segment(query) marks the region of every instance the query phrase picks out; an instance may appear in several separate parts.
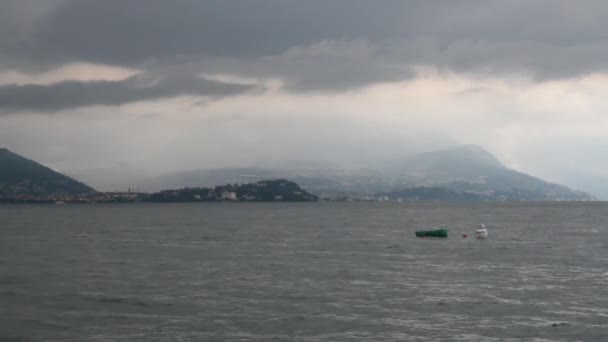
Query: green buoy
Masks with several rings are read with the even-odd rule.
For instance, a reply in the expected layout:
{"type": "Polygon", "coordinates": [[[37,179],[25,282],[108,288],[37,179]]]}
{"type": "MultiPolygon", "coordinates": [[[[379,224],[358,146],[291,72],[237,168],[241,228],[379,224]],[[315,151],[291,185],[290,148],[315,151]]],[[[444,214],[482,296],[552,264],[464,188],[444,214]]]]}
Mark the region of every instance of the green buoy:
{"type": "Polygon", "coordinates": [[[415,233],[417,237],[438,237],[447,238],[447,230],[445,229],[436,229],[438,230],[434,230],[416,231],[415,233]]]}

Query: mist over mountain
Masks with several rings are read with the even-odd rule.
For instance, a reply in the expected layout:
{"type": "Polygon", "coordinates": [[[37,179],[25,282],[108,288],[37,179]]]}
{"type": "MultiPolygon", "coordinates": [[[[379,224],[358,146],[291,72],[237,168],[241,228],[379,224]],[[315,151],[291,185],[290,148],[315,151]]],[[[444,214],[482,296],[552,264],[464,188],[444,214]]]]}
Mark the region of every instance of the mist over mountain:
{"type": "Polygon", "coordinates": [[[95,192],[95,190],[89,186],[57,172],[36,162],[23,157],[4,148],[0,148],[0,196],[66,194],[82,194],[95,192]]]}
{"type": "Polygon", "coordinates": [[[608,176],[594,172],[558,170],[554,174],[567,185],[588,193],[602,200],[608,200],[608,176]]]}
{"type": "Polygon", "coordinates": [[[440,199],[443,194],[451,199],[461,198],[467,200],[475,199],[484,200],[590,200],[594,198],[583,192],[572,190],[564,186],[548,182],[521,172],[507,168],[498,159],[481,147],[474,145],[460,145],[451,148],[414,155],[384,164],[378,164],[364,168],[344,168],[334,165],[316,165],[312,167],[259,168],[251,167],[181,171],[147,179],[144,186],[156,189],[204,186],[213,186],[221,184],[241,184],[276,178],[284,178],[292,180],[307,190],[322,197],[332,197],[349,196],[357,197],[372,196],[387,196],[392,199],[400,198],[399,193],[405,191],[402,198],[416,198],[417,193],[424,193],[421,198],[440,199]],[[424,188],[437,188],[436,192],[424,188]]]}
{"type": "MultiPolygon", "coordinates": [[[[209,187],[227,184],[246,184],[272,179],[287,179],[296,183],[304,189],[320,197],[341,198],[382,198],[394,200],[593,200],[591,195],[540,179],[506,167],[493,155],[477,145],[459,145],[454,147],[409,156],[386,163],[379,163],[365,167],[341,167],[336,164],[295,162],[283,168],[270,168],[248,167],[181,171],[153,177],[135,172],[128,174],[132,189],[140,187],[145,191],[156,191],[166,189],[209,187]]],[[[95,192],[93,188],[6,149],[0,149],[0,196],[22,195],[75,194],[95,192]]]]}
{"type": "Polygon", "coordinates": [[[187,170],[253,167],[280,171],[281,176],[294,175],[326,192],[371,192],[461,178],[470,180],[480,175],[425,176],[406,163],[406,155],[466,142],[484,146],[506,164],[545,180],[562,184],[608,199],[608,145],[605,92],[608,81],[608,45],[608,2],[598,1],[381,1],[192,1],[0,0],[0,144],[106,192],[134,188],[152,192],[174,184],[198,184],[216,176],[176,175],[158,175],[187,170]],[[339,164],[307,168],[308,161],[339,164]],[[305,164],[282,166],[287,161],[305,164]]]}
{"type": "Polygon", "coordinates": [[[491,200],[590,200],[594,198],[584,192],[572,190],[564,186],[548,182],[521,172],[507,168],[491,154],[479,146],[471,145],[466,145],[444,150],[426,153],[406,159],[403,163],[392,168],[391,172],[396,184],[401,184],[402,191],[397,190],[389,194],[389,198],[412,197],[411,188],[430,187],[439,187],[464,196],[470,199],[491,200]]]}

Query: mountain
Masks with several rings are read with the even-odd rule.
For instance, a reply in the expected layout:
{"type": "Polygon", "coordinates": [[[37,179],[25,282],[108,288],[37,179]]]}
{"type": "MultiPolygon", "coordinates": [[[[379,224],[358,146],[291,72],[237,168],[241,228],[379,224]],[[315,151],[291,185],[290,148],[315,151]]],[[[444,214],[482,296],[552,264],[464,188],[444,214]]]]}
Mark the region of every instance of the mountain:
{"type": "Polygon", "coordinates": [[[192,170],[180,171],[161,175],[144,181],[144,187],[156,191],[164,189],[173,189],[187,187],[212,187],[225,184],[241,184],[257,182],[268,179],[283,178],[288,178],[285,171],[260,168],[216,168],[218,169],[200,170],[192,170]]]}
{"type": "Polygon", "coordinates": [[[336,168],[292,169],[263,168],[253,167],[243,167],[241,168],[223,168],[203,170],[194,170],[175,172],[151,178],[139,183],[143,188],[157,191],[161,189],[191,187],[211,187],[221,184],[242,184],[260,181],[267,179],[273,179],[280,178],[292,180],[308,191],[323,197],[328,196],[357,196],[361,194],[367,194],[394,189],[393,184],[386,179],[385,175],[375,170],[352,170],[336,168]]]}
{"type": "Polygon", "coordinates": [[[94,189],[69,177],[54,171],[36,162],[23,157],[4,148],[0,148],[0,196],[7,197],[33,195],[68,194],[82,194],[95,192],[94,189]]]}
{"type": "MultiPolygon", "coordinates": [[[[207,191],[198,195],[210,194],[213,189],[231,192],[229,188],[220,188],[217,184],[255,184],[268,179],[288,179],[294,183],[282,180],[290,191],[303,193],[304,198],[312,193],[320,197],[381,198],[411,200],[594,200],[590,195],[507,168],[494,156],[479,146],[471,145],[462,145],[446,149],[414,155],[391,163],[374,165],[363,168],[341,168],[335,165],[284,168],[233,168],[187,171],[164,175],[153,179],[138,178],[136,184],[148,183],[143,189],[178,189],[187,187],[207,191]]],[[[96,192],[91,187],[5,149],[0,149],[0,197],[10,197],[34,195],[42,196],[53,194],[80,194],[96,192]]],[[[187,197],[193,194],[182,190],[181,194],[187,197]]],[[[274,196],[290,197],[283,193],[274,196]]],[[[249,193],[243,192],[241,199],[249,193]]],[[[169,190],[165,195],[177,190],[169,190]]]]}
{"type": "Polygon", "coordinates": [[[238,185],[229,184],[210,188],[187,188],[172,190],[165,190],[151,194],[143,200],[153,202],[206,202],[229,201],[260,202],[305,202],[318,201],[317,197],[300,188],[296,183],[282,179],[276,179],[238,185]]]}
{"type": "Polygon", "coordinates": [[[374,165],[365,169],[327,167],[279,169],[273,168],[231,168],[191,171],[169,174],[158,178],[152,183],[161,188],[169,184],[173,187],[213,186],[217,184],[236,183],[248,183],[271,178],[284,178],[292,180],[308,191],[322,197],[386,197],[394,199],[448,199],[477,200],[593,200],[592,196],[557,184],[551,183],[518,171],[507,168],[494,156],[479,146],[473,145],[462,145],[446,149],[414,155],[385,165],[374,165]]]}
{"type": "Polygon", "coordinates": [[[449,190],[452,196],[457,193],[466,198],[476,196],[483,200],[592,200],[593,197],[583,192],[572,190],[564,186],[544,181],[540,179],[518,171],[510,169],[501,164],[493,155],[478,146],[470,145],[464,145],[449,149],[421,154],[407,159],[397,166],[393,166],[389,172],[394,179],[396,184],[401,184],[400,189],[384,195],[390,198],[401,198],[404,194],[409,199],[412,195],[412,189],[417,187],[420,191],[425,188],[443,188],[449,190]]]}
{"type": "Polygon", "coordinates": [[[583,170],[576,170],[576,165],[569,165],[573,168],[555,169],[551,169],[552,176],[558,183],[579,189],[592,195],[603,201],[608,200],[608,176],[602,172],[594,170],[593,171],[583,170]]]}
{"type": "Polygon", "coordinates": [[[418,184],[428,182],[442,182],[456,180],[472,180],[492,170],[504,169],[504,166],[491,154],[479,146],[473,145],[463,145],[448,149],[429,152],[412,156],[390,166],[387,171],[399,181],[410,182],[418,184]]]}

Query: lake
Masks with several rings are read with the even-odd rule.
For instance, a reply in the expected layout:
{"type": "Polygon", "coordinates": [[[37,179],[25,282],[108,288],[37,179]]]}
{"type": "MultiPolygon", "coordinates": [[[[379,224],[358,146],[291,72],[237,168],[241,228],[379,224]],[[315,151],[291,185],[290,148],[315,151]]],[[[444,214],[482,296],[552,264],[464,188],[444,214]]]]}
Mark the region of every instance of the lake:
{"type": "Polygon", "coordinates": [[[438,203],[416,202],[412,203],[297,203],[256,204],[238,203],[192,204],[51,205],[0,205],[0,341],[533,341],[607,341],[608,333],[608,203],[438,203]],[[449,229],[448,239],[416,239],[414,231],[438,227],[449,229]],[[485,223],[490,235],[486,241],[472,238],[479,223],[485,223]]]}

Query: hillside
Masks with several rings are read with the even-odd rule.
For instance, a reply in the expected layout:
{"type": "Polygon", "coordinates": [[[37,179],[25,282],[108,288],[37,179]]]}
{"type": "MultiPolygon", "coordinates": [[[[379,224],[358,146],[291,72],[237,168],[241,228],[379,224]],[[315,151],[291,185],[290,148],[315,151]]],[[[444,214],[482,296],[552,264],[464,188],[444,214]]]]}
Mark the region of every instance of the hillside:
{"type": "Polygon", "coordinates": [[[309,202],[318,200],[317,197],[300,188],[296,183],[282,179],[276,179],[238,185],[229,184],[210,188],[187,188],[171,190],[165,190],[151,194],[143,200],[153,202],[206,202],[229,201],[260,202],[309,202]]]}
{"type": "Polygon", "coordinates": [[[151,189],[155,191],[168,188],[203,187],[211,187],[221,184],[242,184],[251,183],[267,179],[288,179],[295,182],[304,189],[320,196],[332,196],[341,195],[356,196],[362,194],[369,194],[381,191],[386,191],[394,189],[393,185],[384,174],[376,170],[348,170],[333,168],[322,168],[310,170],[278,169],[249,167],[241,168],[220,168],[216,169],[183,171],[166,174],[148,179],[138,183],[145,189],[151,189]]]}
{"type": "Polygon", "coordinates": [[[95,192],[94,189],[69,177],[52,170],[36,162],[23,157],[4,148],[0,148],[0,196],[6,197],[34,195],[67,194],[82,194],[95,192]]]}
{"type": "Polygon", "coordinates": [[[501,164],[495,157],[480,147],[472,145],[465,145],[449,149],[422,154],[409,158],[400,165],[393,168],[390,173],[395,179],[395,184],[401,184],[400,188],[387,194],[388,198],[393,198],[412,193],[413,189],[436,188],[443,188],[451,191],[451,196],[458,194],[467,199],[476,196],[483,200],[592,200],[593,197],[583,192],[572,190],[564,186],[548,182],[521,172],[510,169],[501,164]]]}
{"type": "Polygon", "coordinates": [[[501,164],[499,160],[481,147],[473,145],[462,145],[448,149],[419,154],[384,165],[374,165],[374,169],[342,169],[335,167],[304,169],[231,168],[191,171],[166,175],[155,180],[156,187],[165,187],[167,183],[173,187],[212,186],[219,184],[240,184],[256,182],[263,179],[284,178],[292,180],[308,191],[322,197],[369,197],[386,196],[393,199],[444,199],[485,200],[593,200],[592,196],[557,184],[551,183],[518,171],[510,169],[501,164]]]}

